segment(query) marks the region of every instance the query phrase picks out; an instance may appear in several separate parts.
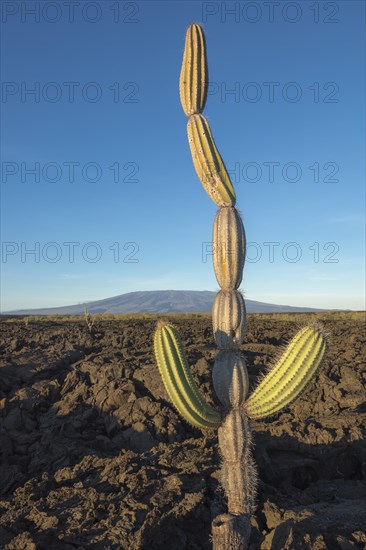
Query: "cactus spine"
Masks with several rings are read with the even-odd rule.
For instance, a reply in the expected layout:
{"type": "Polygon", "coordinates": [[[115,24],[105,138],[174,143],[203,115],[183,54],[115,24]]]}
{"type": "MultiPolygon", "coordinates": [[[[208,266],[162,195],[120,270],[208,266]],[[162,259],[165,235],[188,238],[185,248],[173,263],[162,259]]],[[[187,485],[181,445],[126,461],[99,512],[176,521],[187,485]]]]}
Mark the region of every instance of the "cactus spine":
{"type": "Polygon", "coordinates": [[[251,433],[249,419],[256,419],[275,414],[290,403],[302,390],[319,367],[325,354],[326,344],[325,338],[320,328],[316,326],[304,327],[292,340],[278,362],[262,380],[251,396],[247,399],[249,382],[244,356],[240,349],[245,336],[246,320],[245,302],[238,289],[241,284],[245,258],[245,233],[240,214],[235,208],[235,192],[224,164],[215,144],[206,118],[201,114],[206,102],[208,79],[204,34],[200,26],[193,23],[187,30],[184,55],[180,78],[180,93],[183,109],[188,118],[188,138],[194,166],[203,186],[212,200],[219,206],[213,225],[213,266],[220,289],[214,300],[212,315],[214,337],[219,350],[213,368],[212,383],[221,406],[219,411],[206,403],[192,377],[179,335],[173,325],[160,322],[155,332],[154,345],[156,359],[161,376],[169,396],[177,410],[189,423],[201,429],[217,428],[220,452],[222,457],[221,480],[227,499],[228,513],[219,514],[212,522],[212,536],[214,550],[244,550],[248,547],[250,534],[250,517],[254,510],[257,481],[256,469],[252,456],[251,433]]]}

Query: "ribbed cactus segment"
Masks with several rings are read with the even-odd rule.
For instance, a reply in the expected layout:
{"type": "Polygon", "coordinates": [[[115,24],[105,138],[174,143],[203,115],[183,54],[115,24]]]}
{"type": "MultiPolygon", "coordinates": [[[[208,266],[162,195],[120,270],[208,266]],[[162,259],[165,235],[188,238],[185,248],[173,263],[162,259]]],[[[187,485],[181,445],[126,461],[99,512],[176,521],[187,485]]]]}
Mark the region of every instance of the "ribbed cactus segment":
{"type": "Polygon", "coordinates": [[[248,375],[245,363],[245,358],[242,353],[230,351],[221,351],[216,357],[213,368],[212,379],[215,392],[221,403],[226,407],[238,408],[244,402],[247,396],[249,385],[248,375]]]}
{"type": "Polygon", "coordinates": [[[219,206],[231,206],[235,204],[236,199],[235,192],[223,161],[218,151],[212,136],[207,119],[202,114],[195,114],[189,117],[187,128],[188,138],[194,166],[197,174],[204,188],[212,200],[219,206]]]}
{"type": "Polygon", "coordinates": [[[262,380],[245,404],[246,412],[250,418],[262,418],[276,413],[293,401],[303,389],[321,364],[326,351],[326,340],[320,328],[308,326],[298,332],[289,344],[278,362],[262,380]]]}
{"type": "Polygon", "coordinates": [[[235,290],[227,291],[222,290],[217,293],[213,304],[212,315],[214,337],[217,345],[222,350],[238,350],[243,343],[246,326],[246,312],[244,299],[241,293],[235,290]]]}
{"type": "Polygon", "coordinates": [[[187,30],[186,34],[184,54],[180,76],[180,96],[183,109],[187,116],[197,113],[201,113],[205,105],[207,95],[208,77],[205,38],[201,27],[196,24],[191,24],[187,30]]]}
{"type": "Polygon", "coordinates": [[[228,500],[228,509],[230,513],[237,514],[251,514],[254,509],[254,503],[256,492],[257,478],[256,471],[251,452],[252,445],[251,432],[248,419],[244,411],[239,409],[233,409],[226,417],[218,431],[218,435],[220,450],[224,460],[223,461],[221,471],[221,482],[228,500]]]}
{"type": "Polygon", "coordinates": [[[201,395],[199,390],[191,374],[179,334],[173,325],[168,323],[164,324],[160,323],[157,328],[154,338],[154,349],[157,362],[161,376],[168,394],[173,404],[181,415],[192,425],[202,429],[207,428],[216,428],[221,424],[221,419],[219,413],[207,403],[201,395]]]}
{"type": "Polygon", "coordinates": [[[254,461],[251,455],[251,451],[248,449],[241,461],[231,464],[224,462],[221,469],[221,483],[225,490],[228,500],[228,508],[232,514],[246,514],[251,515],[255,510],[255,502],[257,482],[257,472],[254,461]]]}
{"type": "Polygon", "coordinates": [[[233,463],[240,461],[247,444],[248,433],[250,432],[248,420],[243,410],[236,408],[229,411],[222,423],[218,433],[220,452],[226,462],[233,463]]]}
{"type": "Polygon", "coordinates": [[[245,258],[246,244],[244,228],[239,212],[233,207],[224,207],[219,209],[214,220],[212,245],[213,263],[216,278],[221,288],[227,291],[238,289],[241,283],[245,258]]]}

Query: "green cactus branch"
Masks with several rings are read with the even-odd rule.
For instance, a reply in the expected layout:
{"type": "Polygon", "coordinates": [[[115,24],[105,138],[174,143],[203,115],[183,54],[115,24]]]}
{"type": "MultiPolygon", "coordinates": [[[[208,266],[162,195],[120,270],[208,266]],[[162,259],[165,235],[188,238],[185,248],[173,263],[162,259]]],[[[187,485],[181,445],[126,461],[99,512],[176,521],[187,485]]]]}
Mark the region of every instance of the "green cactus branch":
{"type": "Polygon", "coordinates": [[[262,418],[275,414],[295,399],[304,388],[319,367],[325,355],[326,349],[326,342],[324,334],[320,328],[304,327],[294,337],[275,366],[271,369],[245,403],[245,409],[249,417],[253,419],[262,418]]]}
{"type": "Polygon", "coordinates": [[[173,404],[179,413],[192,425],[201,429],[216,428],[220,425],[221,421],[220,414],[204,400],[191,374],[181,340],[178,332],[172,324],[164,324],[160,323],[156,330],[154,338],[154,344],[155,354],[161,376],[168,394],[173,404]]]}

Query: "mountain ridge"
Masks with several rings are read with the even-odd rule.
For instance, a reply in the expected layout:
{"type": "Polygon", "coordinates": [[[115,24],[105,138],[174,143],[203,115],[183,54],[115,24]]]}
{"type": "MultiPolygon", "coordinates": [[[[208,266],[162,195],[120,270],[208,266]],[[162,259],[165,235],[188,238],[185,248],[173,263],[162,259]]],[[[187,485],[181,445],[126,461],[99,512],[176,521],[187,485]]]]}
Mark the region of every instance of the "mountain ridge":
{"type": "MultiPolygon", "coordinates": [[[[14,310],[2,312],[2,315],[51,315],[55,314],[72,315],[83,315],[86,305],[90,314],[103,313],[174,313],[189,313],[210,312],[216,292],[208,291],[160,290],[156,291],[137,291],[123,294],[100,300],[67,306],[58,307],[14,310]]],[[[324,309],[273,304],[269,303],[251,300],[245,300],[247,313],[262,313],[311,312],[324,311],[324,309]]]]}

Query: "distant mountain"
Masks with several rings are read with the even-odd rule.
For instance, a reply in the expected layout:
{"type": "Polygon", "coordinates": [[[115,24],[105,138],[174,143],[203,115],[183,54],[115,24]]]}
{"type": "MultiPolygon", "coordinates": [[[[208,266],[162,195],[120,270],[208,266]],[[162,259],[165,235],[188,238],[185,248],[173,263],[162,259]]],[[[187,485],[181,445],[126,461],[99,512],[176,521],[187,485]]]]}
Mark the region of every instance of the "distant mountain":
{"type": "MultiPolygon", "coordinates": [[[[72,315],[79,315],[84,314],[86,304],[89,312],[93,314],[100,313],[160,313],[187,312],[210,312],[212,308],[215,292],[209,291],[199,291],[165,290],[163,291],[145,291],[128,293],[105,299],[87,303],[61,307],[34,309],[28,309],[4,312],[4,314],[23,315],[49,315],[53,314],[72,315]]],[[[306,312],[323,311],[319,309],[270,304],[251,300],[245,300],[247,313],[267,313],[306,312]]]]}

